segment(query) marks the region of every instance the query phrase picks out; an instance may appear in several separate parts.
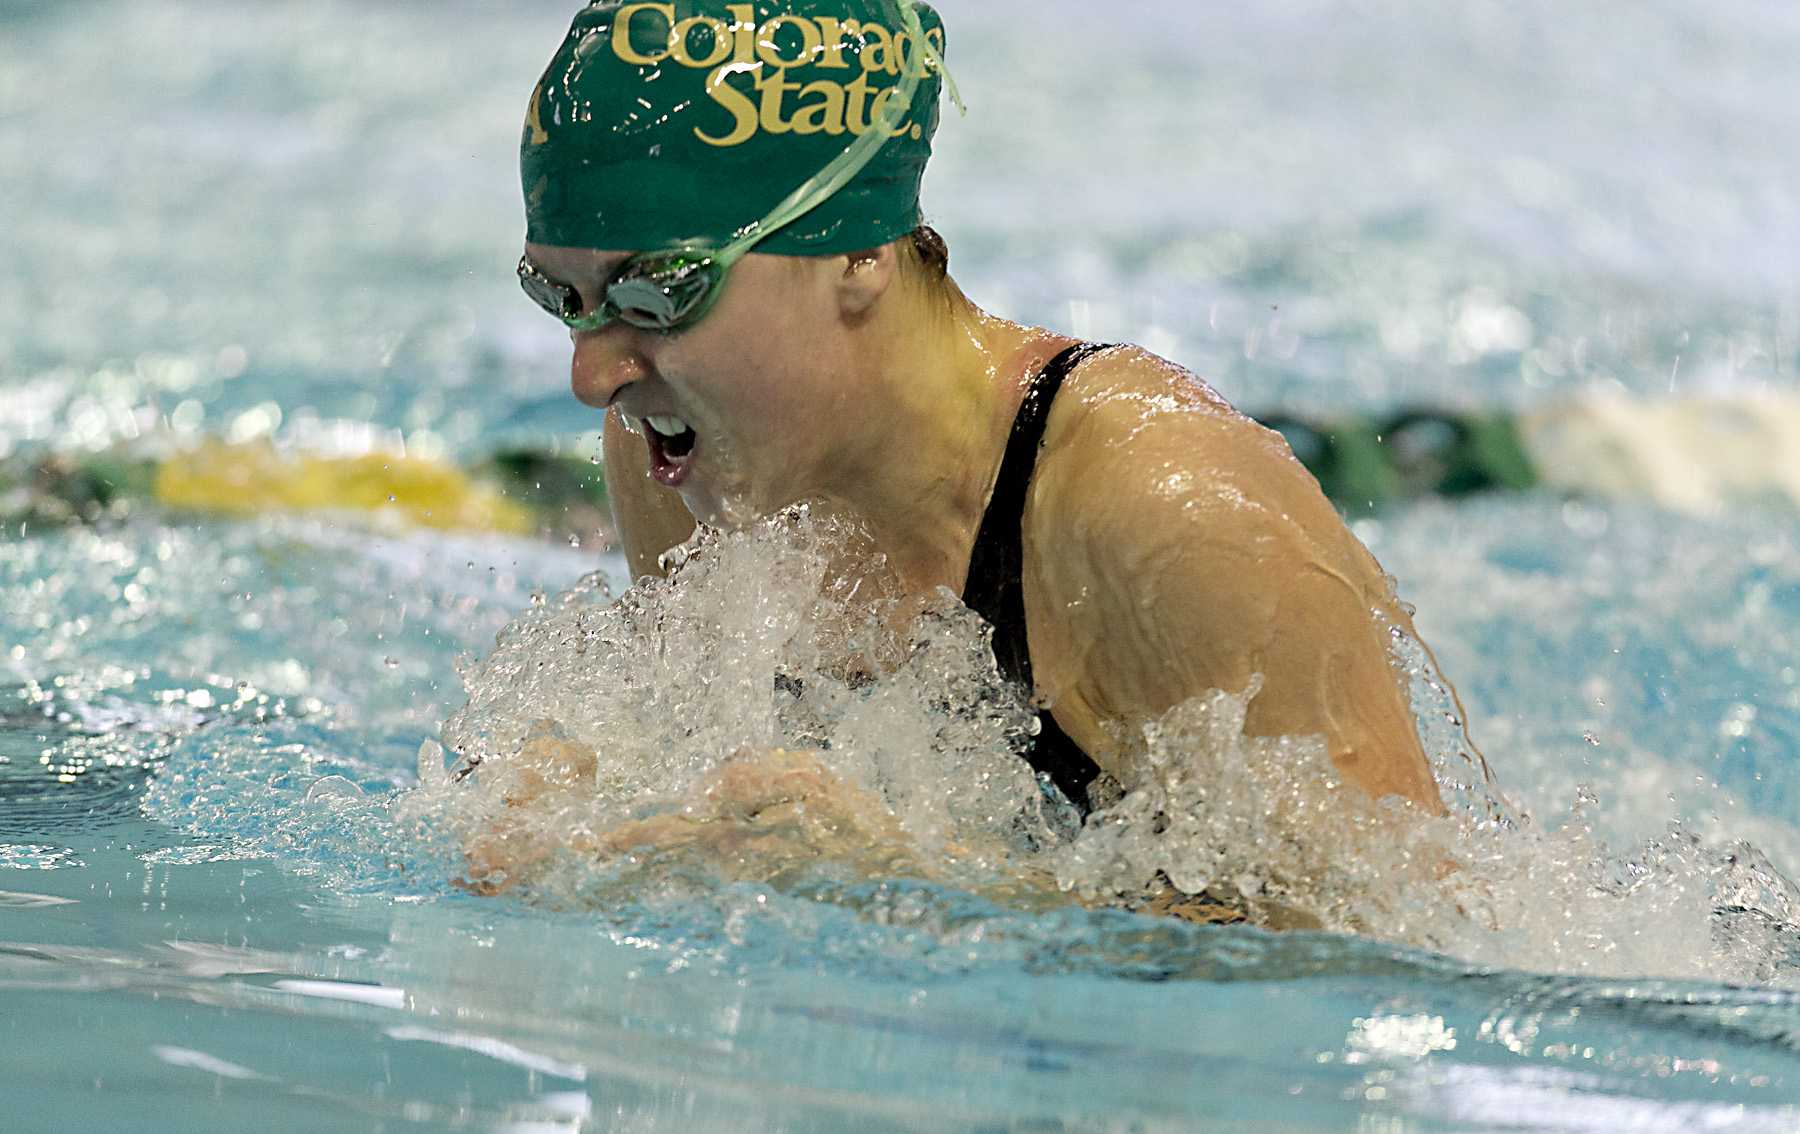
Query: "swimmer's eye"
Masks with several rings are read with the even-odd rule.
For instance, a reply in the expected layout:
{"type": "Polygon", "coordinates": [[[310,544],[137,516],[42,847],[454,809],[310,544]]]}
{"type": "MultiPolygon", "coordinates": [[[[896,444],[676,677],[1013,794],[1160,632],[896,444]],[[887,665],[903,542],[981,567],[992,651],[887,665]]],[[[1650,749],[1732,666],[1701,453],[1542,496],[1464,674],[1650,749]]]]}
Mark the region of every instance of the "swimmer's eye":
{"type": "Polygon", "coordinates": [[[559,321],[569,323],[580,318],[583,304],[574,288],[545,276],[528,257],[521,257],[517,269],[521,288],[537,305],[559,321]]]}
{"type": "Polygon", "coordinates": [[[616,319],[641,329],[670,333],[692,324],[709,311],[723,286],[726,268],[704,249],[692,249],[636,255],[625,260],[604,287],[604,300],[597,311],[584,314],[580,294],[573,288],[547,276],[527,257],[522,257],[516,269],[522,290],[542,309],[576,331],[598,330],[616,319]]]}
{"type": "Polygon", "coordinates": [[[711,308],[723,283],[725,269],[703,250],[639,255],[626,261],[607,284],[606,311],[632,326],[669,333],[695,322],[711,308]]]}

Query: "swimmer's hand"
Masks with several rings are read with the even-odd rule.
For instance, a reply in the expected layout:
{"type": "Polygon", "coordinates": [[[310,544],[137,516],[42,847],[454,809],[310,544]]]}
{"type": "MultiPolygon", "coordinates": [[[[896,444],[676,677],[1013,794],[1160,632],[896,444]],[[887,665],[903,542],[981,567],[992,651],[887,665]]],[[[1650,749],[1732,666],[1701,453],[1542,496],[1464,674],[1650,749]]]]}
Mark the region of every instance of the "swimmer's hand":
{"type": "Polygon", "coordinates": [[[815,872],[823,862],[864,875],[912,872],[915,867],[908,839],[878,797],[826,770],[815,752],[778,749],[758,751],[742,749],[710,775],[677,811],[624,825],[604,833],[594,847],[601,856],[623,859],[635,866],[700,865],[729,880],[782,884],[815,872]]]}
{"type": "Polygon", "coordinates": [[[560,851],[653,874],[695,868],[724,880],[785,884],[818,872],[822,864],[863,875],[918,873],[910,842],[878,797],[827,770],[815,752],[741,749],[701,781],[672,811],[599,831],[580,822],[545,824],[544,816],[559,811],[578,817],[582,793],[592,782],[595,756],[540,729],[528,741],[519,761],[527,770],[505,791],[506,808],[531,808],[531,819],[486,832],[465,846],[468,888],[495,894],[535,880],[560,851]]]}
{"type": "MultiPolygon", "coordinates": [[[[540,884],[556,859],[570,856],[617,869],[617,883],[626,887],[654,886],[676,875],[698,875],[729,882],[753,882],[784,888],[833,874],[855,878],[934,878],[951,859],[976,857],[959,844],[944,846],[939,857],[923,854],[876,795],[830,772],[816,751],[742,748],[695,785],[671,811],[601,829],[591,825],[597,758],[591,750],[560,737],[553,722],[538,721],[496,785],[504,804],[495,822],[465,844],[467,890],[491,895],[540,884]]],[[[1181,893],[1164,879],[1136,900],[1108,899],[1093,903],[1211,924],[1245,921],[1244,903],[1181,893]]],[[[991,898],[1030,909],[1053,909],[1071,901],[1048,872],[1027,867],[1010,877],[990,877],[976,888],[991,898]]],[[[1279,925],[1269,910],[1257,908],[1251,920],[1279,925]]]]}
{"type": "Polygon", "coordinates": [[[465,876],[458,884],[477,893],[494,894],[509,890],[537,874],[561,847],[584,837],[580,832],[566,842],[555,835],[545,817],[558,811],[575,814],[583,808],[584,794],[591,794],[598,763],[595,752],[558,736],[553,721],[536,721],[517,756],[503,768],[483,765],[482,774],[503,776],[499,786],[503,807],[496,822],[464,840],[465,876]],[[513,818],[514,812],[530,808],[530,814],[513,818]]]}

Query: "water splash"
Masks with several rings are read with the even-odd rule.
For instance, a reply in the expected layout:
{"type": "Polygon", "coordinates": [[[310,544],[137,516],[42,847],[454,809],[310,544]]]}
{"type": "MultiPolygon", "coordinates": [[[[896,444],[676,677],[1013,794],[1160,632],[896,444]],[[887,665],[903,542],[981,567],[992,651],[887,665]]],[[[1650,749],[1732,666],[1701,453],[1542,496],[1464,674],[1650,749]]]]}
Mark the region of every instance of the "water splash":
{"type": "Polygon", "coordinates": [[[706,533],[687,553],[669,581],[646,581],[613,603],[597,577],[529,611],[501,635],[492,654],[463,670],[470,701],[446,722],[442,738],[469,777],[445,776],[424,762],[421,793],[406,804],[407,814],[475,840],[502,831],[495,854],[511,861],[616,845],[616,829],[659,819],[700,824],[723,820],[721,806],[766,819],[776,804],[799,803],[818,813],[841,803],[844,824],[868,823],[864,837],[895,849],[911,868],[932,877],[993,869],[1010,856],[1052,839],[1052,807],[1018,751],[1033,722],[1021,696],[998,676],[982,622],[946,591],[917,604],[895,596],[879,560],[850,575],[834,570],[836,551],[857,539],[843,522],[813,517],[804,507],[736,534],[706,533]],[[749,798],[765,791],[749,768],[759,762],[795,799],[749,798]]]}
{"type": "Polygon", "coordinates": [[[1590,817],[1600,801],[1590,792],[1579,796],[1564,821],[1549,827],[1523,815],[1497,822],[1482,808],[1431,816],[1398,799],[1371,800],[1343,784],[1318,739],[1244,737],[1247,697],[1215,693],[1190,701],[1144,729],[1147,753],[1140,775],[1117,805],[1094,816],[1072,843],[1054,853],[1059,882],[1091,900],[1122,901],[1164,876],[1184,891],[1231,894],[1267,925],[1356,933],[1451,954],[1479,964],[1540,971],[1792,983],[1800,950],[1800,890],[1748,842],[1712,847],[1677,823],[1633,849],[1617,850],[1596,835],[1590,817]]]}
{"type": "Polygon", "coordinates": [[[1019,695],[998,677],[981,623],[947,593],[910,607],[869,573],[844,573],[834,550],[856,540],[844,524],[797,511],[731,535],[706,534],[667,582],[644,583],[613,602],[596,579],[532,608],[502,634],[491,655],[463,670],[470,701],[444,725],[444,741],[471,775],[459,782],[428,749],[419,790],[400,801],[401,822],[460,839],[473,880],[575,903],[696,893],[725,881],[770,881],[854,901],[857,874],[922,878],[1028,904],[1129,905],[1160,883],[1238,904],[1264,924],[1352,932],[1509,968],[1741,981],[1787,980],[1799,893],[1754,846],[1711,846],[1681,827],[1622,852],[1594,833],[1592,794],[1578,798],[1563,821],[1545,825],[1508,807],[1488,781],[1420,650],[1400,656],[1438,722],[1425,730],[1449,810],[1434,816],[1396,800],[1371,801],[1341,781],[1320,738],[1244,736],[1250,690],[1200,696],[1146,726],[1122,796],[1079,829],[1017,755],[1031,722],[1019,695]]]}

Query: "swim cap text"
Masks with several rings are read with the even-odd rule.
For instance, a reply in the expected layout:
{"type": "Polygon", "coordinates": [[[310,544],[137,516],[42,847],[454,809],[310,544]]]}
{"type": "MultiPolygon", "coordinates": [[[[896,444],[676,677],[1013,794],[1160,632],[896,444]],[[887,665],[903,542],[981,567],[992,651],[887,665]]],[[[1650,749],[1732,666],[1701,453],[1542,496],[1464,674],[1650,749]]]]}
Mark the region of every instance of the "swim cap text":
{"type": "MultiPolygon", "coordinates": [[[[644,2],[625,5],[615,14],[611,38],[612,51],[623,62],[646,67],[672,64],[710,72],[705,81],[705,93],[732,116],[732,128],[714,136],[697,127],[693,132],[700,141],[719,148],[741,145],[757,134],[863,134],[878,120],[895,89],[891,83],[877,89],[872,80],[877,75],[900,77],[904,68],[924,79],[930,70],[925,53],[906,35],[876,23],[782,14],[758,25],[753,4],[729,5],[730,21],[716,16],[695,16],[677,20],[673,3],[644,2]],[[789,69],[809,65],[821,70],[857,70],[854,79],[789,80],[789,69]]],[[[903,119],[891,134],[920,136],[919,127],[903,119]]],[[[941,28],[928,29],[926,39],[941,53],[944,42],[941,28]]]]}

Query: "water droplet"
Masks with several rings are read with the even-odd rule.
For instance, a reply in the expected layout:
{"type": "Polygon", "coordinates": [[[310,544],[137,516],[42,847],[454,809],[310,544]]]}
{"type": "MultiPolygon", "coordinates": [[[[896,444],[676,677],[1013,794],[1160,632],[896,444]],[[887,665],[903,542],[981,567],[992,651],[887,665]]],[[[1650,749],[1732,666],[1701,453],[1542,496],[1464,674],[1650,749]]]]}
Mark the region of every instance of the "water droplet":
{"type": "Polygon", "coordinates": [[[342,776],[332,775],[320,779],[309,787],[306,796],[308,802],[326,801],[331,802],[352,802],[365,798],[365,794],[359,786],[342,776]]]}

